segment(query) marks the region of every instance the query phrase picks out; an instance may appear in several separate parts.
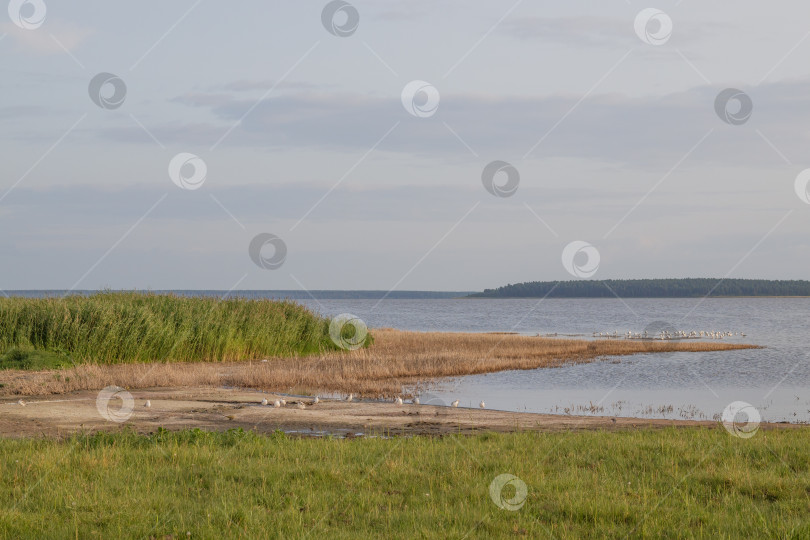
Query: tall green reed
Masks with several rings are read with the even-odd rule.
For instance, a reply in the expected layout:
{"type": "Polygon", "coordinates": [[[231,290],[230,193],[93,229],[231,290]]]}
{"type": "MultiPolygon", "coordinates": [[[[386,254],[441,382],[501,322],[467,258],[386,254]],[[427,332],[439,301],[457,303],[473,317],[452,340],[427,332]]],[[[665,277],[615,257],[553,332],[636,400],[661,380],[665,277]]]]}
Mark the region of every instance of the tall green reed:
{"type": "Polygon", "coordinates": [[[328,320],[291,301],[259,300],[239,298],[220,299],[216,298],[184,297],[171,294],[104,292],[87,296],[70,296],[63,298],[26,298],[16,297],[0,299],[0,352],[15,348],[22,350],[57,350],[68,354],[74,361],[104,364],[158,361],[230,361],[271,357],[305,355],[338,348],[329,339],[328,320]]]}

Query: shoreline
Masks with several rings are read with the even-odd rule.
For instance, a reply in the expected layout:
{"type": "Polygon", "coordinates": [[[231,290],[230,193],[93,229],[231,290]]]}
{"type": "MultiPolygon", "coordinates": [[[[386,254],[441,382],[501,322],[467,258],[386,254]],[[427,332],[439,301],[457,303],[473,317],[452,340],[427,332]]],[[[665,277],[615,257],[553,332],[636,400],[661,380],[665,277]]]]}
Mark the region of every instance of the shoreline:
{"type": "Polygon", "coordinates": [[[669,352],[701,352],[762,348],[752,344],[717,341],[601,340],[484,333],[434,332],[425,333],[375,328],[373,345],[353,351],[327,352],[317,355],[234,362],[167,362],[104,364],[81,364],[67,369],[44,371],[9,370],[0,371],[0,397],[58,394],[84,390],[97,390],[113,385],[129,389],[157,387],[219,387],[250,388],[311,394],[326,393],[382,398],[406,397],[427,389],[442,379],[512,370],[530,370],[591,362],[610,357],[669,352]]]}
{"type": "Polygon", "coordinates": [[[398,406],[392,402],[397,395],[407,399],[451,378],[512,370],[531,370],[598,361],[611,357],[666,352],[719,351],[760,348],[756,345],[713,341],[705,342],[564,339],[497,333],[423,333],[376,328],[373,346],[353,351],[324,353],[320,355],[235,362],[196,362],[95,365],[87,364],[60,370],[38,371],[0,370],[0,437],[56,437],[79,431],[109,431],[128,426],[140,432],[151,432],[161,427],[171,430],[194,428],[220,431],[238,427],[268,432],[278,429],[304,435],[343,434],[436,435],[493,431],[541,431],[679,426],[718,426],[716,421],[565,415],[407,404],[398,406]],[[104,388],[116,386],[123,396],[132,396],[129,410],[126,400],[115,399],[109,405],[115,417],[119,409],[132,415],[122,424],[106,420],[96,403],[104,388]],[[310,398],[289,397],[287,407],[260,406],[263,396],[272,401],[291,394],[355,396],[355,402],[328,398],[313,406],[310,398]],[[296,408],[298,400],[303,402],[303,409],[296,408]]]}
{"type": "MultiPolygon", "coordinates": [[[[63,438],[74,433],[113,432],[129,429],[141,434],[154,432],[160,428],[172,431],[197,428],[216,431],[238,428],[264,433],[280,430],[295,436],[340,436],[349,438],[362,436],[467,435],[489,432],[544,432],[594,430],[658,429],[668,427],[723,429],[719,422],[708,420],[675,420],[623,417],[562,415],[423,405],[337,400],[324,400],[313,406],[310,398],[288,400],[286,406],[279,408],[259,403],[264,396],[271,403],[283,395],[235,389],[199,387],[195,388],[154,388],[131,391],[132,413],[122,423],[105,419],[97,405],[98,391],[85,391],[29,398],[23,407],[12,398],[0,398],[0,438],[63,438]],[[299,401],[305,402],[305,409],[296,408],[299,401]],[[150,400],[151,407],[145,407],[146,400],[150,400]]],[[[803,424],[762,422],[759,429],[801,429],[803,424]]]]}

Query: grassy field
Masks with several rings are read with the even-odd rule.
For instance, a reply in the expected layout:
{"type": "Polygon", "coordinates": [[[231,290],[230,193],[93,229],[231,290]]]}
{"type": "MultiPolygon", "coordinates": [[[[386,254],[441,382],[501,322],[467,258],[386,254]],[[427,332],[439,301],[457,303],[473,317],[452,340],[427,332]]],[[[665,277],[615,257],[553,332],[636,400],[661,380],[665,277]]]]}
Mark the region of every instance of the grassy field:
{"type": "Polygon", "coordinates": [[[722,429],[694,428],[608,432],[486,434],[472,437],[429,438],[295,439],[280,435],[264,437],[248,432],[160,432],[149,437],[130,434],[79,436],[66,440],[0,440],[0,537],[97,538],[226,538],[362,538],[423,537],[464,538],[701,537],[732,538],[754,537],[805,538],[809,536],[810,482],[810,431],[805,429],[763,430],[750,439],[735,438],[722,429]],[[516,475],[526,486],[524,498],[516,481],[495,494],[500,506],[514,505],[514,512],[496,505],[489,491],[494,478],[506,473],[516,475]]]}
{"type": "Polygon", "coordinates": [[[303,355],[338,349],[328,336],[329,321],[316,315],[297,303],[283,301],[179,297],[172,295],[109,292],[86,296],[71,296],[64,298],[0,298],[0,369],[31,369],[58,368],[81,363],[108,364],[161,361],[178,362],[216,362],[303,355]]]}

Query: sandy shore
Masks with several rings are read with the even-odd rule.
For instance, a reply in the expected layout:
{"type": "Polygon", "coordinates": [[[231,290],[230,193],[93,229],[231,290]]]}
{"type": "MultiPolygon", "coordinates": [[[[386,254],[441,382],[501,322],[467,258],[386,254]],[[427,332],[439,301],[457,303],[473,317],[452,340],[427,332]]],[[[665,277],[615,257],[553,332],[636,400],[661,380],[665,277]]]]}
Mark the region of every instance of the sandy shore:
{"type": "MultiPolygon", "coordinates": [[[[393,403],[323,400],[314,406],[309,398],[301,400],[306,404],[304,409],[297,408],[298,399],[287,397],[287,405],[278,409],[259,404],[264,396],[271,403],[282,396],[252,391],[233,389],[200,387],[196,388],[158,388],[131,391],[134,406],[131,416],[121,423],[106,419],[97,408],[97,391],[84,391],[58,395],[27,397],[21,406],[16,399],[6,398],[0,400],[0,437],[61,437],[78,432],[113,431],[129,428],[144,433],[156,431],[160,427],[172,430],[199,428],[209,430],[223,430],[240,427],[266,433],[281,430],[294,434],[315,435],[328,433],[345,436],[372,435],[439,435],[453,433],[469,434],[486,431],[550,431],[592,429],[610,430],[646,427],[687,426],[719,427],[715,421],[696,421],[551,415],[409,404],[398,406],[393,403]],[[152,407],[145,407],[146,400],[150,400],[152,407]]],[[[762,424],[762,428],[796,428],[791,424],[762,424]]],[[[122,400],[111,400],[109,411],[118,412],[122,400]]]]}
{"type": "MultiPolygon", "coordinates": [[[[428,406],[395,405],[392,400],[323,401],[313,406],[308,398],[303,409],[296,408],[296,398],[289,398],[287,407],[260,406],[263,396],[272,402],[280,396],[268,392],[365,396],[371,398],[390,397],[427,389],[444,378],[509,370],[552,368],[628,354],[646,354],[673,351],[717,351],[755,347],[745,343],[596,341],[546,338],[503,334],[421,333],[382,329],[374,331],[375,342],[370,348],[349,352],[331,352],[311,357],[278,358],[231,363],[152,363],[101,365],[86,364],[59,371],[0,371],[0,437],[40,436],[57,437],[80,431],[114,431],[126,426],[143,433],[165,429],[197,428],[219,430],[239,427],[265,432],[277,430],[307,434],[426,434],[471,433],[479,431],[609,429],[687,425],[716,426],[715,422],[679,421],[601,417],[581,417],[428,406]],[[96,405],[100,389],[110,386],[123,387],[134,400],[133,411],[122,424],[105,418],[96,405]]],[[[113,399],[110,408],[116,413],[123,402],[113,399]]]]}

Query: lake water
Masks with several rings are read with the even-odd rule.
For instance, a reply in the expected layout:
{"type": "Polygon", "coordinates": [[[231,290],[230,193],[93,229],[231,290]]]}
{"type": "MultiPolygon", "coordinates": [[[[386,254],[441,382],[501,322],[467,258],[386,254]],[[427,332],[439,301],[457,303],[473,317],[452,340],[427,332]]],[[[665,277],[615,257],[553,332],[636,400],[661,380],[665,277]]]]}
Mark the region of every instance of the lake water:
{"type": "Polygon", "coordinates": [[[695,353],[647,354],[619,357],[558,368],[505,372],[463,377],[442,382],[430,398],[447,403],[459,398],[461,406],[476,406],[483,399],[489,408],[499,410],[686,419],[717,419],[727,405],[738,400],[754,405],[766,421],[810,422],[810,360],[807,347],[810,298],[737,298],[700,300],[696,299],[496,299],[364,300],[299,300],[327,317],[347,312],[361,317],[370,328],[385,327],[421,331],[459,331],[476,332],[511,331],[527,334],[569,334],[592,340],[592,332],[643,332],[652,322],[663,321],[675,330],[745,333],[745,337],[733,336],[725,341],[759,344],[765,349],[695,353]]]}
{"type": "MultiPolygon", "coordinates": [[[[810,422],[810,356],[806,342],[810,336],[810,298],[632,299],[414,299],[403,298],[369,299],[310,299],[302,292],[241,291],[236,294],[254,298],[288,296],[327,316],[349,312],[363,319],[370,328],[391,327],[404,330],[481,332],[510,331],[528,335],[555,334],[591,339],[594,332],[640,333],[663,322],[672,330],[744,333],[724,340],[762,345],[764,349],[694,353],[643,354],[608,358],[599,361],[556,368],[493,373],[446,380],[421,399],[447,404],[458,398],[461,406],[475,407],[483,399],[488,408],[515,411],[686,419],[717,419],[729,403],[742,400],[756,407],[764,421],[810,422]]],[[[14,291],[15,296],[61,296],[64,291],[14,291]]],[[[223,291],[177,291],[192,296],[223,296],[223,291]]]]}

